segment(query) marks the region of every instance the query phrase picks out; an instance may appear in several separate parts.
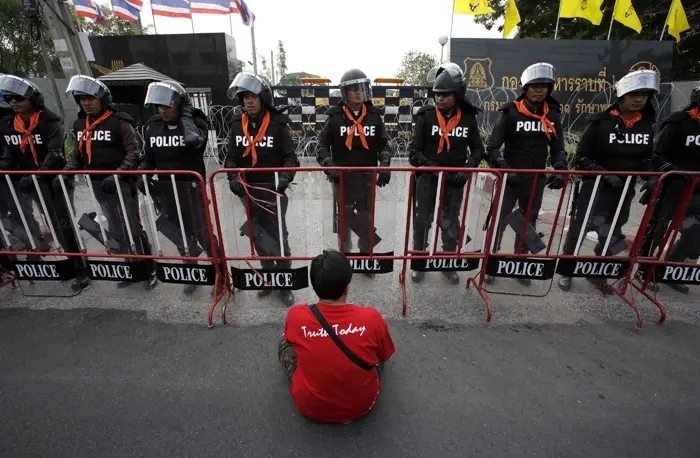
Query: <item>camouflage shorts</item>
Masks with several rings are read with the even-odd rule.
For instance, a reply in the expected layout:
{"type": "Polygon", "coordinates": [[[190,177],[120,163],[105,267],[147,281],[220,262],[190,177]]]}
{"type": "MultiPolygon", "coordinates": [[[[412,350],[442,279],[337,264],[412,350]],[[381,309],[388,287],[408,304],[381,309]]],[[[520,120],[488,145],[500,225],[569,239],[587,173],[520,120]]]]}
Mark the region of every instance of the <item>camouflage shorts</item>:
{"type": "Polygon", "coordinates": [[[278,357],[281,364],[286,375],[290,382],[295,371],[297,366],[297,360],[296,353],[293,347],[290,343],[285,340],[284,336],[282,336],[279,343],[278,350],[278,357]]]}

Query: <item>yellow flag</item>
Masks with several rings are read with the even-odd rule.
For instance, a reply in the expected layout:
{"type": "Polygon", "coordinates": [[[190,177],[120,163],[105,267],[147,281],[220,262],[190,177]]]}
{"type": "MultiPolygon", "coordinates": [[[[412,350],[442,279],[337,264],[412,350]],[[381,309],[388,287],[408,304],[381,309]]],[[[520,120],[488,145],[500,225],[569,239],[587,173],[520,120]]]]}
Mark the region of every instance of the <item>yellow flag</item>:
{"type": "Polygon", "coordinates": [[[617,21],[625,26],[634,30],[638,33],[641,33],[642,26],[638,16],[632,4],[631,0],[616,0],[613,17],[617,21]]]}
{"type": "Polygon", "coordinates": [[[458,14],[473,15],[480,15],[487,14],[496,12],[488,5],[488,0],[454,0],[453,9],[454,7],[454,13],[458,14]]]}
{"type": "Polygon", "coordinates": [[[521,20],[517,6],[514,0],[508,0],[505,15],[505,19],[503,31],[503,38],[507,38],[511,33],[514,28],[521,22],[521,20]]]}
{"type": "Polygon", "coordinates": [[[562,0],[560,10],[560,17],[565,18],[583,18],[595,25],[600,25],[603,15],[601,9],[603,0],[562,0]]]}
{"type": "Polygon", "coordinates": [[[668,33],[674,37],[676,41],[680,41],[680,33],[690,29],[686,14],[680,0],[673,0],[670,12],[667,21],[668,33]]]}

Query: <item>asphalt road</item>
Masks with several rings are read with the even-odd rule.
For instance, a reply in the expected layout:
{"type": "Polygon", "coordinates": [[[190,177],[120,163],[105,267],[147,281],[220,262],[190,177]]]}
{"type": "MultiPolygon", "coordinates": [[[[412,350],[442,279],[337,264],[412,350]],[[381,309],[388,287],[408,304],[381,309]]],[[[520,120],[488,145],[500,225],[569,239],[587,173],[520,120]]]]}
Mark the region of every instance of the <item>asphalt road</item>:
{"type": "Polygon", "coordinates": [[[0,308],[0,456],[234,456],[239,457],[286,456],[439,456],[694,457],[700,452],[700,336],[697,326],[676,321],[665,328],[650,326],[640,332],[618,322],[562,324],[460,325],[434,321],[388,320],[398,351],[386,368],[381,398],[374,412],[351,425],[322,425],[299,416],[288,393],[288,385],[276,360],[276,344],[282,324],[207,329],[198,324],[178,324],[149,320],[145,312],[90,309],[38,310],[0,308]]]}

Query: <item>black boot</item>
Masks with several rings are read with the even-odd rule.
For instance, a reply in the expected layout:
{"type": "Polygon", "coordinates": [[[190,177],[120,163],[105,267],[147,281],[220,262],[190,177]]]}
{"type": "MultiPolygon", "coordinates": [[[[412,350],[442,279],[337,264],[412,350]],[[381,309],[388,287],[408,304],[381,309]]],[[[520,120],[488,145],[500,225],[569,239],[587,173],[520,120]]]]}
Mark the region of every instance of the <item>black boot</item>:
{"type": "Polygon", "coordinates": [[[569,291],[572,285],[572,277],[569,277],[563,276],[559,279],[558,283],[558,287],[562,290],[565,291],[569,291]]]}
{"type": "Polygon", "coordinates": [[[443,271],[442,273],[448,280],[451,284],[458,284],[459,282],[459,277],[457,272],[455,271],[443,271]]]}
{"type": "Polygon", "coordinates": [[[285,306],[290,307],[294,305],[295,299],[292,291],[290,290],[280,290],[279,295],[280,299],[285,306]]]}
{"type": "Polygon", "coordinates": [[[418,283],[422,282],[423,278],[424,278],[425,272],[421,271],[415,271],[415,270],[411,272],[411,279],[414,283],[418,283]]]}
{"type": "Polygon", "coordinates": [[[71,289],[75,292],[79,292],[86,288],[90,284],[90,280],[85,270],[82,269],[78,271],[77,276],[71,285],[71,289]]]}

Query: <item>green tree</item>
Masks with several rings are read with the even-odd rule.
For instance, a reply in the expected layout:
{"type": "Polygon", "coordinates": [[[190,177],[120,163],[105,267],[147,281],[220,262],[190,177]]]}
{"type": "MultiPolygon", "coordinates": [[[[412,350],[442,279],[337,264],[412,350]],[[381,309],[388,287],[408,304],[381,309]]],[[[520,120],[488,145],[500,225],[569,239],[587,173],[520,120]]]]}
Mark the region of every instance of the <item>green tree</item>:
{"type": "Polygon", "coordinates": [[[288,86],[296,86],[301,85],[301,78],[319,78],[319,76],[317,75],[305,72],[295,72],[293,73],[289,73],[284,75],[279,81],[279,85],[288,86]]]}
{"type": "MultiPolygon", "coordinates": [[[[677,45],[677,53],[674,63],[673,80],[695,79],[700,71],[700,1],[686,1],[682,3],[692,29],[681,34],[681,40],[677,45]]],[[[518,27],[517,38],[546,39],[553,39],[558,13],[559,0],[517,0],[517,6],[522,20],[518,27]]],[[[615,21],[612,29],[611,40],[658,40],[664,25],[671,2],[654,0],[635,0],[633,4],[642,24],[642,30],[640,34],[615,21]]],[[[604,0],[603,19],[599,26],[595,26],[586,20],[562,18],[559,23],[558,38],[567,39],[606,39],[614,5],[614,0],[604,0]]],[[[487,15],[475,16],[475,21],[490,30],[497,26],[497,30],[502,31],[502,25],[497,25],[497,21],[504,17],[507,0],[493,0],[488,3],[496,12],[487,15]]],[[[676,40],[666,34],[664,40],[676,40]]]]}
{"type": "Polygon", "coordinates": [[[277,77],[280,81],[286,74],[287,70],[286,57],[286,53],[283,44],[281,40],[279,40],[278,43],[277,66],[277,77]]]}
{"type": "MultiPolygon", "coordinates": [[[[100,5],[104,16],[106,20],[100,24],[96,24],[90,19],[81,17],[77,18],[82,31],[91,36],[103,36],[126,35],[135,35],[136,31],[132,22],[124,20],[114,16],[112,9],[106,6],[100,5]]],[[[151,34],[153,26],[149,25],[142,28],[142,34],[151,34]]]]}
{"type": "Polygon", "coordinates": [[[427,85],[426,77],[431,68],[438,65],[438,57],[419,51],[409,51],[404,56],[395,77],[405,79],[405,84],[414,85],[427,85]]]}
{"type": "Polygon", "coordinates": [[[37,40],[43,39],[49,54],[54,72],[56,77],[61,77],[63,73],[55,53],[50,33],[45,26],[37,27],[25,19],[23,15],[20,0],[0,0],[0,73],[6,73],[24,77],[43,77],[47,75],[46,67],[37,40]]]}

